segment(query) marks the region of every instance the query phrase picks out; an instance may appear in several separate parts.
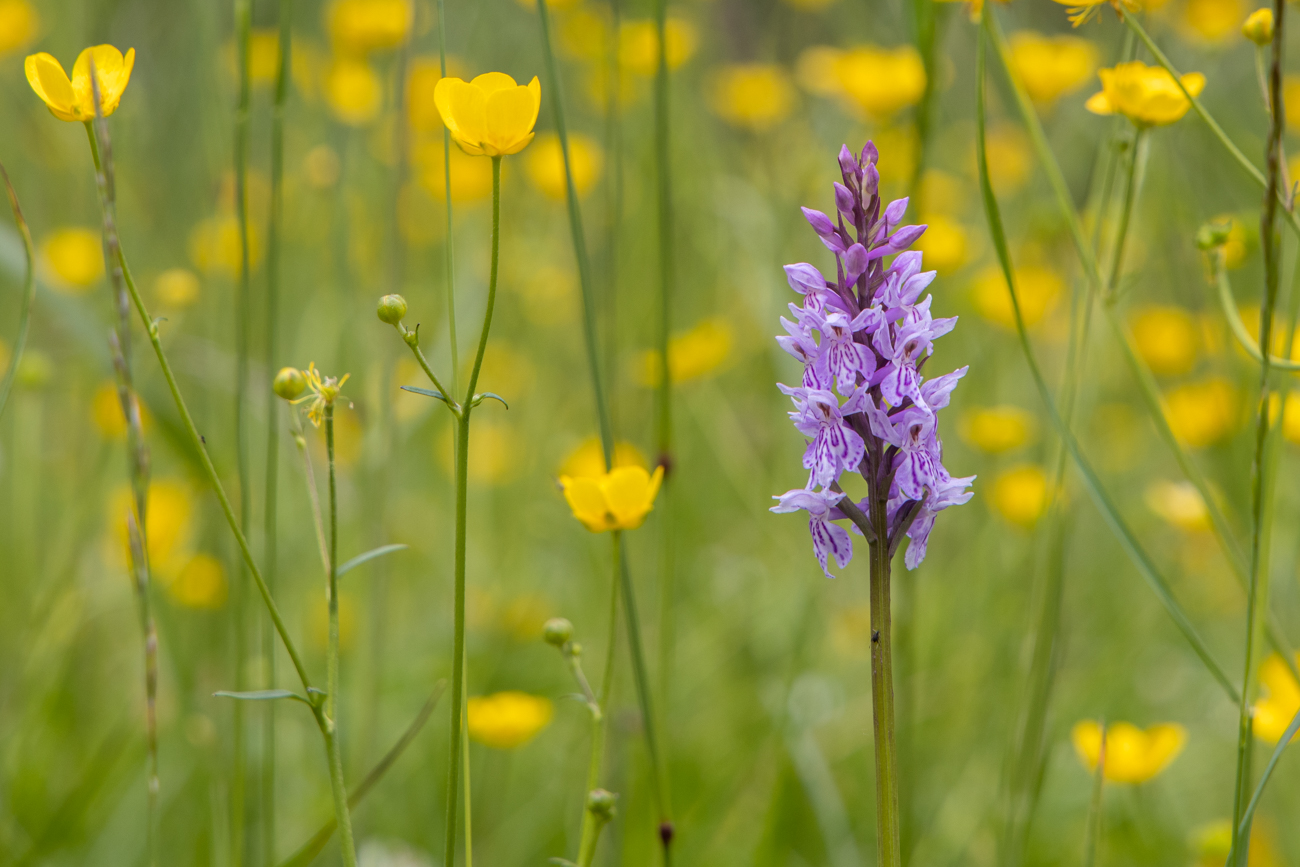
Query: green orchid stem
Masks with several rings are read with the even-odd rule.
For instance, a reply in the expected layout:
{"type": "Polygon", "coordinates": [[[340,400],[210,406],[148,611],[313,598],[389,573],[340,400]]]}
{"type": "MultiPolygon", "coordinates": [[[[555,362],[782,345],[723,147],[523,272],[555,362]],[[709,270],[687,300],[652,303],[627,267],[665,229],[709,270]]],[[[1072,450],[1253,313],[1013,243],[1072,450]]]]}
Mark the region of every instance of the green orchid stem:
{"type": "MultiPolygon", "coordinates": [[[[454,570],[454,637],[451,724],[449,743],[447,800],[443,865],[453,865],[455,856],[458,796],[461,760],[461,733],[465,688],[465,605],[468,454],[470,425],[474,395],[491,326],[497,290],[500,235],[500,194],[501,156],[492,156],[493,194],[491,257],[488,298],[478,346],[464,399],[456,413],[455,464],[456,504],[454,570]]],[[[467,853],[471,844],[467,838],[466,847],[467,853]]]]}
{"type": "Polygon", "coordinates": [[[337,575],[338,558],[337,503],[335,460],[334,401],[326,403],[324,414],[328,465],[329,511],[328,615],[329,623],[327,658],[327,690],[323,710],[332,793],[340,837],[341,852],[345,867],[356,867],[357,862],[347,795],[344,780],[339,729],[339,700],[340,684],[339,661],[339,605],[337,575]]]}
{"type": "Polygon", "coordinates": [[[882,455],[873,452],[868,458],[870,466],[868,484],[870,521],[876,538],[870,544],[870,624],[872,706],[875,754],[877,863],[880,867],[898,867],[902,864],[899,794],[892,660],[891,561],[887,507],[888,488],[879,484],[882,455]]]}

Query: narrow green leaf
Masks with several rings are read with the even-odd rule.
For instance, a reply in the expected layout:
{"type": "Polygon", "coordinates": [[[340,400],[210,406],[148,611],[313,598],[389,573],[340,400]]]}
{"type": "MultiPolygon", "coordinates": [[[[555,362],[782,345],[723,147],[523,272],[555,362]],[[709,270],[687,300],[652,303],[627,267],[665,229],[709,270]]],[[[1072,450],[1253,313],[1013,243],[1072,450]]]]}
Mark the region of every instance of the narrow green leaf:
{"type": "MultiPolygon", "coordinates": [[[[1300,730],[1300,710],[1298,710],[1276,747],[1258,783],[1250,801],[1243,815],[1239,830],[1239,839],[1244,840],[1248,850],[1250,833],[1255,811],[1258,806],[1265,787],[1269,781],[1280,759],[1283,752],[1300,730]]],[[[1226,863],[1231,864],[1235,863],[1231,853],[1226,863]]]]}
{"type": "Polygon", "coordinates": [[[214,697],[222,697],[247,701],[266,701],[282,699],[290,699],[299,701],[305,704],[311,704],[304,697],[289,690],[281,689],[246,691],[239,692],[229,691],[218,691],[213,693],[214,697]]]}
{"type": "Polygon", "coordinates": [[[355,568],[369,561],[391,553],[410,548],[405,544],[389,544],[372,549],[345,562],[338,567],[336,576],[340,577],[355,568]]]}
{"type": "Polygon", "coordinates": [[[491,398],[500,402],[508,409],[508,405],[504,399],[495,393],[489,392],[484,392],[475,396],[473,403],[476,406],[480,404],[485,398],[491,398]]]}
{"type": "Polygon", "coordinates": [[[419,387],[403,385],[399,388],[406,391],[434,398],[448,403],[448,398],[443,394],[437,391],[419,387]]]}

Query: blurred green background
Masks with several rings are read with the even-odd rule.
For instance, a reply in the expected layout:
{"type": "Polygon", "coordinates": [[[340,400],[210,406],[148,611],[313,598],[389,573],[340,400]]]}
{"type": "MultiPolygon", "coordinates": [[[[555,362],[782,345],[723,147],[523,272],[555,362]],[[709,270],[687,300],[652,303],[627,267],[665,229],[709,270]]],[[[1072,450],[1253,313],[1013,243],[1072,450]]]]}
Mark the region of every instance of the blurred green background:
{"type": "MultiPolygon", "coordinates": [[[[1064,592],[1040,792],[1022,863],[1075,864],[1082,854],[1092,777],[1071,746],[1071,727],[1084,718],[1186,727],[1183,753],[1147,783],[1106,785],[1103,865],[1222,863],[1222,822],[1231,816],[1237,719],[1068,473],[1063,553],[1053,555],[1046,512],[1058,447],[1026,372],[979,206],[974,157],[974,36],[965,6],[938,3],[934,114],[922,173],[915,174],[917,65],[908,3],[897,0],[682,0],[669,8],[674,239],[674,444],[669,489],[629,543],[669,769],[679,863],[849,866],[872,861],[874,829],[866,551],[833,583],[820,576],[802,520],[767,514],[770,496],[803,483],[802,446],[774,384],[800,375],[771,339],[789,300],[781,264],[831,262],[797,208],[830,209],[838,146],[877,141],[887,192],[914,195],[910,218],[933,226],[924,240],[936,314],[963,317],[930,365],[971,367],[940,427],[953,473],[979,475],[972,504],[943,514],[923,567],[894,576],[905,836],[914,865],[1015,863],[1005,844],[1007,771],[1024,697],[1035,604],[1050,571],[1063,568],[1064,592]]],[[[24,80],[23,56],[48,50],[68,68],[82,47],[105,42],[137,51],[131,83],[112,121],[123,245],[228,491],[237,491],[233,420],[236,263],[232,146],[237,87],[231,4],[140,0],[0,0],[0,148],[39,248],[31,342],[0,432],[0,864],[143,864],[145,793],[142,653],[120,518],[127,477],[107,336],[114,318],[99,245],[99,208],[82,129],[51,117],[24,80]]],[[[396,387],[422,383],[406,349],[372,313],[379,294],[402,292],[431,361],[448,370],[441,125],[431,97],[438,66],[434,4],[415,0],[411,27],[359,48],[337,6],[382,16],[372,1],[293,2],[293,85],[287,112],[281,363],[351,374],[339,418],[341,557],[396,541],[410,546],[343,579],[343,720],[346,776],[355,781],[392,745],[451,666],[452,425],[438,405],[396,387]]],[[[485,864],[536,864],[575,852],[590,729],[563,663],[539,636],[548,616],[572,619],[592,678],[601,674],[609,587],[608,544],[572,519],[554,479],[597,430],[547,87],[535,143],[504,165],[501,294],[481,387],[510,401],[476,414],[470,475],[469,695],[517,690],[554,701],[550,723],[504,745],[471,718],[475,857],[485,864]]],[[[236,550],[143,338],[133,357],[153,462],[150,544],[160,642],[161,864],[233,864],[232,826],[246,827],[244,863],[261,863],[261,705],[247,709],[248,815],[232,815],[233,708],[211,693],[234,686],[235,599],[246,596],[249,683],[264,681],[263,610],[240,580],[236,550]]],[[[1231,274],[1243,307],[1259,299],[1258,193],[1194,115],[1151,134],[1119,304],[1165,393],[1170,423],[1214,483],[1242,540],[1248,528],[1250,395],[1258,370],[1232,343],[1192,236],[1205,220],[1232,217],[1231,274]]],[[[648,360],[658,315],[650,2],[555,1],[553,21],[599,299],[601,338],[618,437],[656,460],[648,360]]],[[[1108,331],[1097,326],[1088,346],[1078,422],[1081,441],[1187,610],[1235,678],[1240,670],[1246,604],[1204,520],[1205,508],[1157,437],[1108,331]]],[[[1124,28],[1109,9],[1075,31],[1055,2],[997,4],[1078,204],[1096,204],[1100,156],[1128,131],[1082,106],[1120,54],[1124,28]],[[1022,30],[1087,41],[1041,44],[1022,30]]],[[[999,72],[993,73],[990,155],[1038,352],[1059,381],[1079,274],[1068,237],[999,72]]],[[[1146,25],[1179,68],[1206,74],[1205,104],[1249,156],[1261,163],[1267,121],[1250,43],[1238,34],[1248,0],[1167,0],[1144,12],[1146,25]]],[[[354,817],[365,867],[439,863],[445,773],[446,701],[354,817]]],[[[253,228],[252,475],[261,491],[268,370],[262,362],[271,91],[278,3],[255,0],[250,207],[253,228]]],[[[282,420],[279,601],[315,675],[324,671],[325,600],[302,463],[282,420]]],[[[597,862],[648,865],[658,860],[648,767],[625,646],[619,649],[607,785],[621,800],[597,862]]],[[[537,11],[514,0],[447,1],[451,75],[503,70],[523,82],[543,73],[537,11]]],[[[327,770],[307,712],[293,705],[277,712],[277,852],[287,856],[331,815],[327,770]]],[[[488,267],[490,163],[452,153],[456,306],[464,353],[483,313],[488,267]]],[[[1300,637],[1296,470],[1300,404],[1286,403],[1272,547],[1273,604],[1285,629],[1300,637]]],[[[1300,863],[1300,776],[1285,757],[1262,806],[1251,864],[1300,863]]],[[[11,347],[22,283],[23,250],[8,220],[0,228],[0,332],[11,347]]],[[[325,462],[321,433],[306,429],[317,473],[325,462]]]]}

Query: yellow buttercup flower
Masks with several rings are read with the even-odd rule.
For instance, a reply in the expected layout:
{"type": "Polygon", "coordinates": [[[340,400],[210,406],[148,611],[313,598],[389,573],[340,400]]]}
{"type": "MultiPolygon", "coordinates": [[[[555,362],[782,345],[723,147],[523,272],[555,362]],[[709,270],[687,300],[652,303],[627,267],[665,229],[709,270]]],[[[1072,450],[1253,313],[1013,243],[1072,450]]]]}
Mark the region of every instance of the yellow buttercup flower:
{"type": "Polygon", "coordinates": [[[69,294],[81,294],[94,286],[104,275],[104,252],[101,234],[96,230],[78,227],[67,227],[55,231],[43,240],[40,249],[40,264],[43,275],[54,288],[69,294]]]}
{"type": "MultiPolygon", "coordinates": [[[[107,440],[119,440],[125,437],[127,430],[126,420],[123,413],[116,382],[112,380],[106,380],[97,387],[92,396],[91,403],[91,421],[102,437],[107,440]]],[[[141,428],[146,432],[153,422],[144,404],[137,396],[141,420],[141,428]]]]}
{"type": "MultiPolygon", "coordinates": [[[[619,31],[619,59],[621,67],[636,75],[646,77],[655,76],[658,68],[659,45],[656,24],[653,20],[625,21],[619,31]]],[[[679,17],[669,16],[665,22],[665,59],[669,70],[679,69],[694,54],[698,41],[697,31],[691,23],[679,17]]]]}
{"type": "Polygon", "coordinates": [[[408,0],[335,0],[326,9],[326,23],[332,44],[336,51],[352,54],[363,54],[378,50],[398,48],[404,41],[411,26],[413,3],[408,0]]]}
{"type": "MultiPolygon", "coordinates": [[[[605,467],[602,444],[598,437],[593,436],[585,440],[568,455],[559,470],[559,477],[600,479],[605,473],[605,467]]],[[[647,467],[647,461],[641,452],[631,442],[621,441],[615,443],[612,464],[615,469],[622,467],[647,467]]]]}
{"type": "Polygon", "coordinates": [[[935,269],[940,275],[946,275],[956,270],[966,263],[970,257],[970,236],[963,226],[949,217],[936,214],[923,218],[922,222],[927,225],[926,233],[912,246],[923,253],[925,267],[935,269]]]}
{"type": "Polygon", "coordinates": [[[1062,96],[1077,90],[1087,83],[1098,63],[1099,51],[1095,44],[1085,39],[1066,35],[1047,36],[1031,31],[1020,31],[1013,34],[1010,41],[1012,63],[1017,76],[1032,100],[1041,106],[1051,106],[1062,96]]]}
{"type": "MultiPolygon", "coordinates": [[[[1259,669],[1259,679],[1265,694],[1254,704],[1253,731],[1256,737],[1274,744],[1279,742],[1300,707],[1300,687],[1282,657],[1275,653],[1264,660],[1259,669]]],[[[1300,739],[1299,732],[1292,742],[1300,739]]],[[[1296,660],[1300,663],[1300,653],[1296,660]]]]}
{"type": "Polygon", "coordinates": [[[183,268],[172,268],[160,273],[154,282],[154,294],[163,307],[173,310],[181,310],[192,306],[198,301],[200,290],[199,278],[190,270],[183,268]]]}
{"type": "Polygon", "coordinates": [[[835,68],[840,91],[847,101],[869,116],[878,120],[885,120],[903,109],[916,104],[924,93],[926,77],[923,61],[914,47],[906,45],[891,49],[862,45],[844,52],[838,59],[835,68]]]}
{"type": "Polygon", "coordinates": [[[498,156],[518,153],[531,142],[540,106],[540,83],[535,76],[527,86],[517,85],[513,78],[503,73],[490,72],[478,76],[468,83],[458,78],[446,78],[439,81],[435,89],[436,106],[453,139],[466,154],[498,156]]]}
{"type": "Polygon", "coordinates": [[[1209,42],[1221,42],[1237,32],[1248,8],[1245,0],[1187,0],[1184,7],[1183,22],[1186,28],[1192,35],[1209,42]]]}
{"type": "MultiPolygon", "coordinates": [[[[1171,74],[1161,67],[1148,66],[1140,61],[1132,61],[1099,71],[1103,90],[1089,98],[1086,104],[1088,110],[1098,115],[1123,114],[1140,127],[1167,125],[1181,119],[1192,106],[1171,74]]],[[[1183,86],[1194,97],[1200,94],[1207,82],[1201,73],[1186,73],[1179,78],[1183,86]]]]}
{"type": "MultiPolygon", "coordinates": [[[[559,137],[553,133],[544,133],[530,149],[525,159],[525,166],[529,179],[535,187],[547,197],[557,201],[565,201],[567,197],[567,186],[563,154],[559,137]]],[[[577,195],[582,197],[589,193],[600,177],[603,166],[603,150],[593,138],[572,132],[568,137],[570,166],[577,195]]]]}
{"type": "Polygon", "coordinates": [[[90,74],[92,57],[99,87],[101,112],[106,118],[116,110],[129,81],[135,57],[134,49],[129,49],[125,56],[113,45],[100,45],[82,50],[75,62],[70,80],[58,60],[44,52],[28,56],[25,62],[25,72],[29,84],[56,118],[66,121],[86,121],[95,119],[94,95],[90,74]]]}
{"type": "Polygon", "coordinates": [[[794,104],[794,90],[785,71],[779,66],[771,64],[734,64],[718,70],[714,75],[709,93],[711,107],[716,114],[729,124],[754,131],[763,131],[774,127],[788,116],[794,104]]]}
{"type": "Polygon", "coordinates": [[[1168,523],[1189,532],[1205,532],[1211,528],[1209,512],[1204,499],[1194,485],[1187,481],[1177,482],[1163,480],[1152,481],[1145,491],[1145,500],[1149,508],[1168,523]]]}
{"type": "Polygon", "coordinates": [[[1137,351],[1153,372],[1159,375],[1174,376],[1188,373],[1196,362],[1201,340],[1197,324],[1189,312],[1181,307],[1151,305],[1135,311],[1130,318],[1133,338],[1137,351]]]}
{"type": "Polygon", "coordinates": [[[1266,45],[1270,43],[1273,37],[1274,27],[1273,9],[1266,7],[1255,10],[1247,17],[1241,28],[1241,35],[1258,45],[1266,45]]]}
{"type": "Polygon", "coordinates": [[[327,69],[323,83],[323,90],[326,102],[336,118],[349,126],[364,126],[374,121],[378,116],[382,107],[383,87],[379,75],[371,64],[365,60],[348,57],[338,57],[327,69]]]}
{"type": "Polygon", "coordinates": [[[36,10],[28,0],[0,0],[0,57],[27,46],[36,37],[40,21],[36,10]]]}
{"type": "Polygon", "coordinates": [[[310,362],[308,369],[302,372],[305,376],[309,393],[293,401],[293,403],[309,402],[308,417],[314,426],[319,427],[324,417],[325,409],[335,403],[339,397],[342,388],[350,377],[350,374],[344,374],[341,379],[330,376],[323,376],[314,366],[314,362],[310,362]]]}
{"type": "Polygon", "coordinates": [[[663,478],[663,466],[657,467],[652,475],[641,466],[624,466],[597,477],[560,477],[559,482],[573,514],[593,533],[616,529],[633,529],[640,526],[652,508],[663,478]]]}
{"type": "Polygon", "coordinates": [[[468,735],[471,739],[496,749],[514,749],[525,745],[550,723],[553,713],[553,703],[548,699],[517,691],[505,691],[486,696],[470,696],[466,707],[468,735]]]}
{"type": "Polygon", "coordinates": [[[1033,414],[1019,407],[1007,405],[969,409],[960,418],[959,433],[965,442],[987,453],[998,454],[1019,448],[1031,441],[1036,432],[1037,424],[1033,414]]]}
{"type": "Polygon", "coordinates": [[[1032,528],[1045,512],[1050,498],[1049,484],[1045,470],[1037,465],[1025,464],[1003,472],[995,479],[990,496],[990,504],[1006,520],[1025,529],[1032,528]]]}
{"type": "MultiPolygon", "coordinates": [[[[188,560],[189,541],[193,530],[193,500],[189,487],[176,480],[162,479],[151,482],[146,500],[146,545],[151,572],[167,579],[176,574],[178,569],[188,560]]],[[[113,492],[109,499],[109,520],[117,539],[124,563],[130,563],[130,543],[127,513],[134,513],[134,494],[125,484],[113,492]]]]}
{"type": "Polygon", "coordinates": [[[220,609],[223,605],[228,595],[228,584],[224,568],[219,560],[207,554],[197,554],[189,560],[167,587],[167,592],[176,603],[184,607],[205,610],[220,609]]]}
{"type": "MultiPolygon", "coordinates": [[[[1064,281],[1055,271],[1039,266],[1025,266],[1015,269],[1016,292],[1022,318],[1026,327],[1031,328],[1043,319],[1055,306],[1065,287],[1064,281]]],[[[973,284],[972,299],[977,312],[988,321],[1011,330],[1016,327],[1011,295],[1001,269],[994,265],[983,271],[973,284]]]]}
{"type": "MultiPolygon", "coordinates": [[[[689,331],[672,336],[669,341],[668,352],[669,377],[674,384],[704,377],[714,372],[725,362],[731,351],[733,340],[732,331],[728,322],[720,317],[703,320],[689,331]]],[[[650,350],[642,355],[642,383],[649,387],[658,387],[661,370],[658,350],[650,350]]]]}
{"type": "MultiPolygon", "coordinates": [[[[1147,782],[1163,771],[1183,749],[1187,738],[1186,728],[1174,723],[1156,724],[1143,731],[1127,721],[1106,725],[1103,776],[1108,781],[1137,784],[1147,782]]],[[[1097,721],[1083,720],[1072,728],[1072,740],[1080,760],[1093,773],[1101,759],[1102,739],[1102,727],[1097,721]]]]}
{"type": "Polygon", "coordinates": [[[1202,448],[1220,441],[1235,429],[1241,414],[1241,404],[1238,390],[1225,378],[1215,377],[1200,382],[1188,383],[1177,387],[1164,394],[1166,418],[1174,434],[1179,441],[1192,448],[1202,448]]]}

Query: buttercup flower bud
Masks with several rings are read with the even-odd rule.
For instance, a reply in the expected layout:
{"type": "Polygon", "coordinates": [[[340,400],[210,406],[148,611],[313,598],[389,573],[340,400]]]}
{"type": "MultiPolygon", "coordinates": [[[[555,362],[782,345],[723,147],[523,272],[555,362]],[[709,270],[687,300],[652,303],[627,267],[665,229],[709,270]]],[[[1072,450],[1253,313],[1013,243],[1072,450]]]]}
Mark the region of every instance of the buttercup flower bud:
{"type": "Polygon", "coordinates": [[[1196,235],[1196,246],[1203,251],[1209,251],[1223,246],[1227,244],[1231,227],[1230,223],[1218,222],[1211,222],[1201,226],[1196,235]]]}
{"type": "Polygon", "coordinates": [[[1256,44],[1262,46],[1270,43],[1273,39],[1274,27],[1273,11],[1269,8],[1260,8],[1250,14],[1241,28],[1242,35],[1256,44]]]}
{"type": "Polygon", "coordinates": [[[299,397],[305,389],[307,384],[306,378],[300,370],[292,367],[284,367],[278,372],[273,381],[273,390],[276,395],[286,400],[291,401],[299,397]]]}
{"type": "Polygon", "coordinates": [[[614,817],[617,795],[604,789],[594,789],[589,794],[587,800],[587,809],[596,817],[607,822],[614,817]]]}
{"type": "Polygon", "coordinates": [[[544,623],[543,634],[544,640],[549,644],[558,647],[565,645],[572,638],[573,630],[571,622],[563,618],[553,618],[544,623]]]}
{"type": "Polygon", "coordinates": [[[407,303],[401,295],[395,294],[390,294],[381,297],[378,304],[377,311],[378,318],[387,324],[398,325],[407,313],[407,303]]]}

